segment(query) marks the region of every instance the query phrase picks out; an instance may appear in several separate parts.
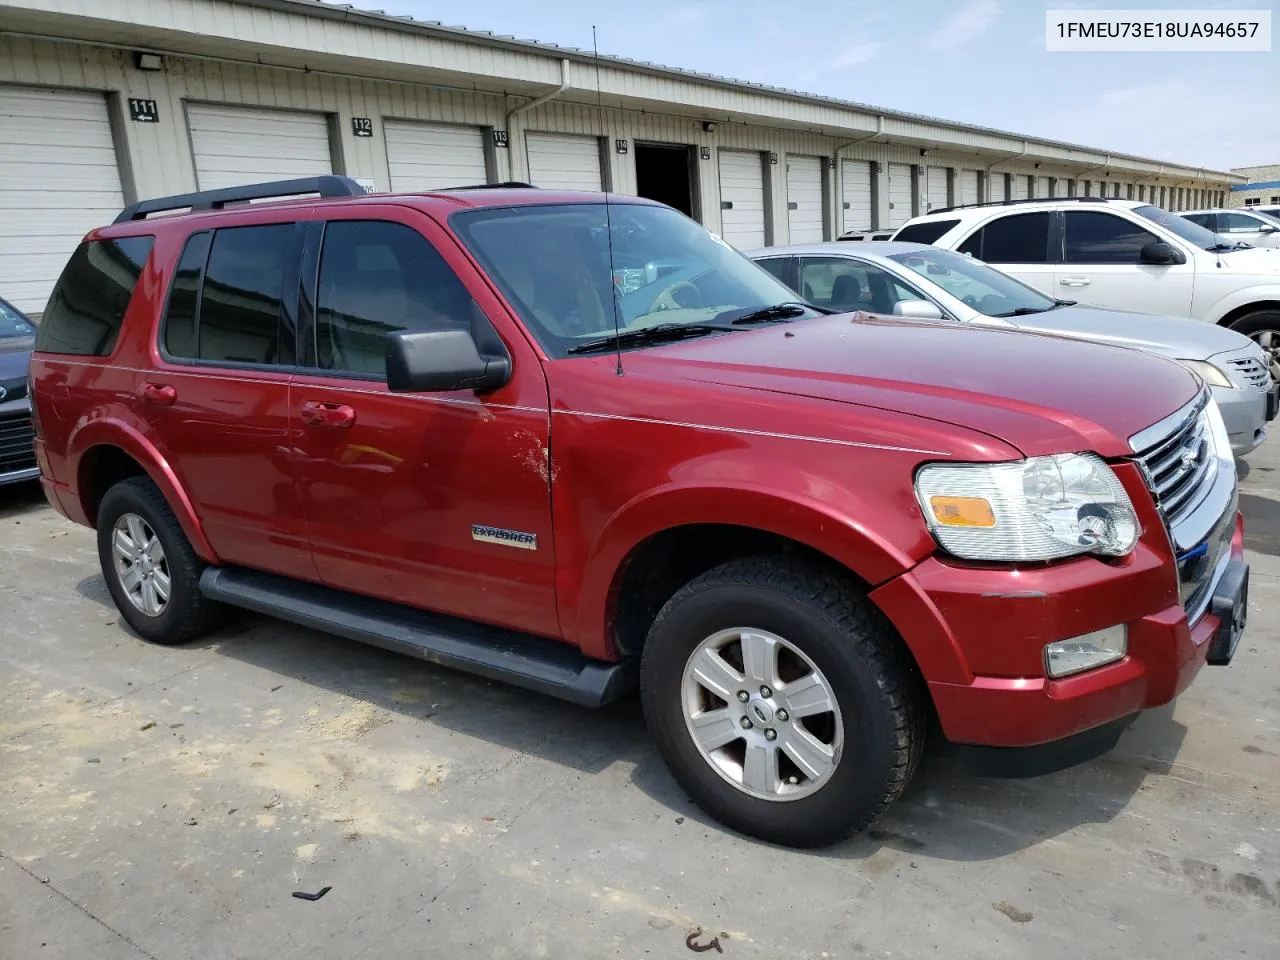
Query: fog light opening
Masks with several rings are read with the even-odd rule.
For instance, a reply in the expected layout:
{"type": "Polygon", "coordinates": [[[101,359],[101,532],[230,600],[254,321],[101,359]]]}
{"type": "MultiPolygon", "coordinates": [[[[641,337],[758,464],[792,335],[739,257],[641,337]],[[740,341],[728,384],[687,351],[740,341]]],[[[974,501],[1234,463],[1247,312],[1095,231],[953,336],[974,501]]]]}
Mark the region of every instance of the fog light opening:
{"type": "Polygon", "coordinates": [[[1047,644],[1044,649],[1047,676],[1056,679],[1076,674],[1112,663],[1124,657],[1127,651],[1127,626],[1121,624],[1072,638],[1047,644]]]}

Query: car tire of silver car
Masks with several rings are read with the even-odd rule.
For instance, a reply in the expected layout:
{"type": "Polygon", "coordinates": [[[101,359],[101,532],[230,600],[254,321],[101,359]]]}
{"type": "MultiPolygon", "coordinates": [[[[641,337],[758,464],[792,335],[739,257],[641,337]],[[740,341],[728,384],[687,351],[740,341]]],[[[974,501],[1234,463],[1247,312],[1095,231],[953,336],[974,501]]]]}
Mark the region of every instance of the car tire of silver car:
{"type": "Polygon", "coordinates": [[[115,484],[103,495],[96,518],[98,549],[103,574],[115,605],[129,626],[144,639],[158,644],[175,645],[195,639],[217,626],[225,608],[200,594],[199,580],[203,564],[191,547],[174,514],[157,487],[146,477],[134,477],[115,484]],[[139,588],[142,582],[149,586],[145,591],[139,588]]]}
{"type": "Polygon", "coordinates": [[[678,590],[657,614],[641,656],[641,694],[646,720],[674,777],[700,807],[730,828],[775,843],[806,848],[832,843],[869,826],[898,797],[912,776],[924,745],[927,695],[915,663],[892,627],[852,581],[819,564],[787,557],[754,557],[735,560],[709,570],[678,590]]]}
{"type": "Polygon", "coordinates": [[[1231,324],[1231,329],[1247,335],[1261,346],[1268,355],[1272,379],[1280,382],[1280,310],[1260,310],[1248,314],[1231,324]]]}

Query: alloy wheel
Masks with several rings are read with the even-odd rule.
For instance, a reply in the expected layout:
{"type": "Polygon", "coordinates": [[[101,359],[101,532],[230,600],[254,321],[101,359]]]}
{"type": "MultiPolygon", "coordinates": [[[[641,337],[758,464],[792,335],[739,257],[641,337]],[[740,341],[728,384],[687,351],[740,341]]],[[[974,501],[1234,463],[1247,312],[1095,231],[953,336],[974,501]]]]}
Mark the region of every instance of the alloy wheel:
{"type": "Polygon", "coordinates": [[[171,586],[170,571],[163,547],[154,530],[143,518],[134,513],[124,513],[117,520],[113,528],[111,544],[116,576],[130,602],[140,611],[148,616],[157,617],[163,613],[169,601],[171,586]]]}

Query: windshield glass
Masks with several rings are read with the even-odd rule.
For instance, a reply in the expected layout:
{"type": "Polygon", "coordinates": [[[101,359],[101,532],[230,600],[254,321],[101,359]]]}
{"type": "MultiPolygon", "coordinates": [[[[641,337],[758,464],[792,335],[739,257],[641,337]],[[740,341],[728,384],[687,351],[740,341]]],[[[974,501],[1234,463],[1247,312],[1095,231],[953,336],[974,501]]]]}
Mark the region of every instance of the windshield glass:
{"type": "Polygon", "coordinates": [[[0,299],[0,339],[18,339],[33,338],[35,334],[35,328],[22,314],[5,302],[0,299]]]}
{"type": "MultiPolygon", "coordinates": [[[[573,346],[615,333],[614,294],[617,298],[617,327],[623,333],[663,324],[708,324],[727,311],[757,310],[797,300],[794,292],[699,225],[671,208],[623,203],[593,204],[529,205],[458,212],[449,219],[452,227],[484,266],[547,352],[556,358],[566,356],[573,346]]],[[[799,309],[799,316],[817,316],[819,310],[799,309]]]]}
{"type": "Polygon", "coordinates": [[[1049,310],[1056,305],[1055,301],[1032,288],[970,257],[950,251],[936,248],[891,255],[890,259],[918,274],[980,313],[989,316],[1009,316],[1049,310]]]}
{"type": "Polygon", "coordinates": [[[1150,205],[1136,207],[1134,212],[1148,220],[1158,224],[1183,239],[1205,250],[1212,250],[1222,245],[1231,246],[1231,243],[1215,233],[1178,215],[1150,205]]]}

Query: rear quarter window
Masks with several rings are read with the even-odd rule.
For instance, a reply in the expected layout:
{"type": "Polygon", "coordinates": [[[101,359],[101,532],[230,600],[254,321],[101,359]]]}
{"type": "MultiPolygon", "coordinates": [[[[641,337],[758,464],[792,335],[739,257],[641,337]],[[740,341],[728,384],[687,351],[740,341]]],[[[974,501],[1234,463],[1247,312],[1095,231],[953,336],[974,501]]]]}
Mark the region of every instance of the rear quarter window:
{"type": "Polygon", "coordinates": [[[86,356],[107,356],[113,351],[123,319],[142,269],[150,253],[154,240],[152,235],[82,242],[71,257],[56,286],[39,324],[35,347],[40,352],[86,356]]]}
{"type": "Polygon", "coordinates": [[[925,244],[932,244],[951,229],[959,224],[959,219],[946,219],[948,220],[929,221],[903,226],[893,237],[894,241],[913,242],[925,244]]]}

